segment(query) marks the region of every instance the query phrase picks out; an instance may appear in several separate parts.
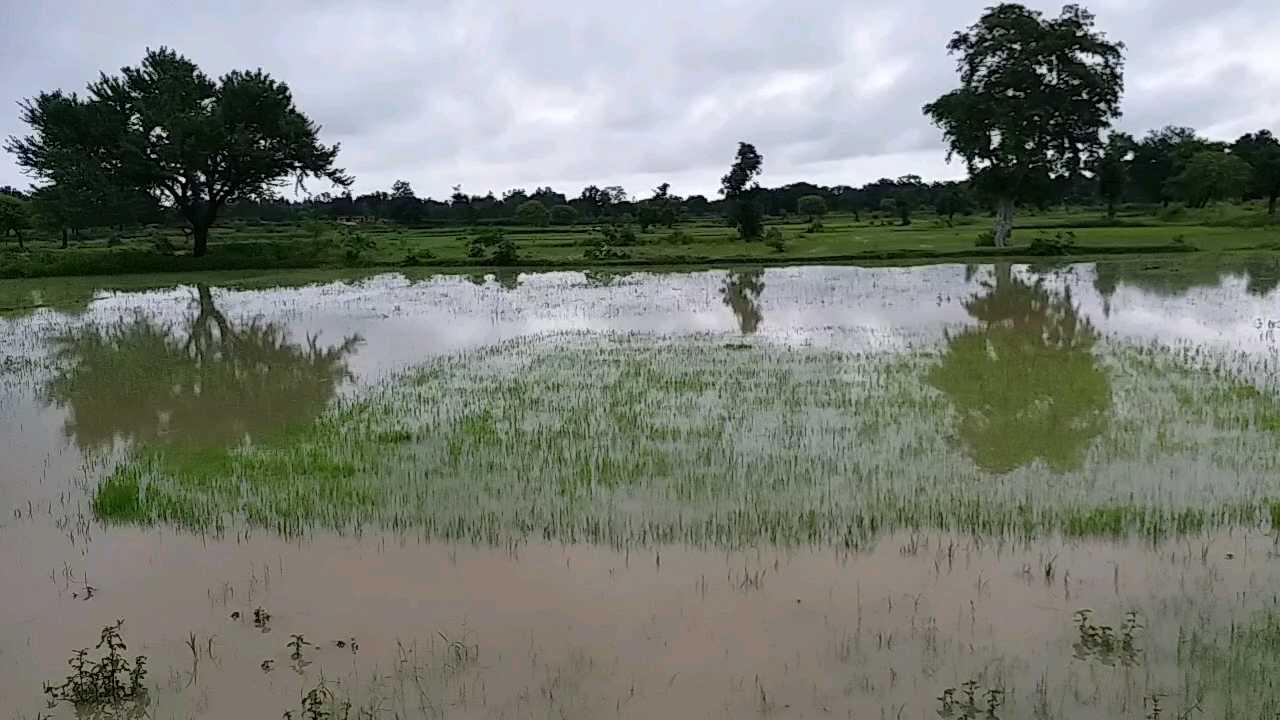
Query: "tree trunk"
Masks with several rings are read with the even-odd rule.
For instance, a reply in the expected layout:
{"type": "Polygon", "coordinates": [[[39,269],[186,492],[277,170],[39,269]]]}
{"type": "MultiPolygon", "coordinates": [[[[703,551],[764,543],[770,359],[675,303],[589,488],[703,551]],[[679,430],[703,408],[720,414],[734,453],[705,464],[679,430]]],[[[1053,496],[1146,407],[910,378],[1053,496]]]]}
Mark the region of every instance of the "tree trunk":
{"type": "Polygon", "coordinates": [[[67,249],[69,245],[68,231],[65,227],[61,229],[61,249],[67,249]]]}
{"type": "Polygon", "coordinates": [[[1268,214],[1276,219],[1277,222],[1280,222],[1280,213],[1277,212],[1277,202],[1280,197],[1277,193],[1273,193],[1269,196],[1268,203],[1268,214]]]}
{"type": "Polygon", "coordinates": [[[1013,201],[1007,197],[998,199],[994,230],[994,243],[996,247],[1007,247],[1012,235],[1015,206],[1013,201]]]}
{"type": "Polygon", "coordinates": [[[198,223],[193,226],[193,257],[202,257],[206,254],[207,250],[209,230],[209,226],[202,223],[198,223]]]}
{"type": "Polygon", "coordinates": [[[1112,222],[1116,216],[1116,202],[1113,200],[1108,200],[1107,205],[1107,219],[1112,222]]]}

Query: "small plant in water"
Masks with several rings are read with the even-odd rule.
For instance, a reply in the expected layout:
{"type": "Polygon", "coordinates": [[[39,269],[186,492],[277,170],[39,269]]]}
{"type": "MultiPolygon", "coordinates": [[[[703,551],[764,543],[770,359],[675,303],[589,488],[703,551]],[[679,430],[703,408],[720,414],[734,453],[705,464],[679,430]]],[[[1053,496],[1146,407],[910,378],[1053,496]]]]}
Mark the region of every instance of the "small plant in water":
{"type": "Polygon", "coordinates": [[[103,628],[99,642],[95,649],[103,651],[103,657],[96,659],[90,658],[88,648],[78,650],[68,663],[73,671],[62,684],[46,684],[44,690],[51,708],[62,702],[74,704],[79,717],[100,718],[139,716],[146,707],[147,693],[143,683],[146,676],[146,657],[138,655],[131,664],[125,654],[127,648],[120,634],[123,619],[114,624],[103,628]]]}
{"type": "Polygon", "coordinates": [[[286,710],[282,715],[283,720],[293,720],[297,718],[301,720],[348,720],[352,706],[349,701],[338,701],[336,694],[329,688],[322,676],[318,685],[302,695],[300,711],[286,710]]]}
{"type": "Polygon", "coordinates": [[[964,683],[958,688],[947,688],[937,699],[939,703],[937,714],[938,718],[968,720],[976,720],[980,718],[988,720],[998,720],[997,712],[1004,703],[1004,690],[996,688],[983,688],[977,681],[971,680],[964,683]]]}
{"type": "Polygon", "coordinates": [[[1073,646],[1075,657],[1081,660],[1096,659],[1105,665],[1114,666],[1117,662],[1127,667],[1137,664],[1141,651],[1137,643],[1139,635],[1143,627],[1135,611],[1129,611],[1118,632],[1109,625],[1098,625],[1091,622],[1092,610],[1085,609],[1077,611],[1074,615],[1079,635],[1073,646]]]}
{"type": "Polygon", "coordinates": [[[271,619],[271,614],[261,607],[257,607],[253,613],[253,625],[265,633],[270,631],[269,623],[271,619]]]}

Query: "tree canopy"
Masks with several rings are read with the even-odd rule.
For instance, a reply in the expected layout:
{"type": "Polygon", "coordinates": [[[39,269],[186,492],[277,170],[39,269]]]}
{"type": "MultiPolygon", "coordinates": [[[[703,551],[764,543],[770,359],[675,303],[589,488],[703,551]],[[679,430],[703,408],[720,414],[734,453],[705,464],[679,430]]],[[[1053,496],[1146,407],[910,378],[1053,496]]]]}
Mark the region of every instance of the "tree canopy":
{"type": "Polygon", "coordinates": [[[955,33],[947,48],[958,57],[961,86],[924,106],[924,111],[943,132],[951,154],[963,157],[975,185],[997,202],[996,244],[1007,245],[1015,203],[1028,200],[1043,192],[1053,178],[1079,173],[1102,148],[1100,134],[1120,112],[1119,104],[1123,86],[1123,45],[1094,30],[1094,15],[1077,5],[1066,5],[1057,18],[1045,19],[1041,13],[1012,2],[990,7],[975,25],[955,33]]]}
{"type": "Polygon", "coordinates": [[[23,241],[23,232],[30,224],[30,212],[27,201],[23,200],[11,195],[0,195],[0,238],[4,238],[11,233],[15,235],[21,248],[23,241]]]}
{"type": "Polygon", "coordinates": [[[762,215],[756,197],[759,186],[756,179],[762,171],[763,157],[751,143],[740,142],[734,162],[730,170],[721,180],[721,191],[729,205],[729,219],[737,229],[742,240],[759,240],[763,233],[763,224],[762,215]]]}
{"type": "Polygon", "coordinates": [[[551,219],[549,209],[540,201],[533,198],[522,203],[517,209],[516,218],[522,224],[534,227],[544,227],[550,224],[551,219]]]}
{"type": "Polygon", "coordinates": [[[21,166],[40,181],[56,184],[87,177],[95,183],[125,191],[139,190],[176,209],[192,228],[195,255],[205,254],[209,228],[227,202],[264,197],[290,177],[299,185],[308,177],[325,178],[340,186],[349,186],[351,178],[334,165],[339,146],[324,146],[318,140],[319,127],[296,108],[289,88],[260,70],[230,72],[214,82],[190,60],[164,47],[148,51],[139,66],[122,68],[120,76],[103,75],[89,86],[85,97],[53,90],[22,103],[22,119],[32,130],[28,137],[11,137],[6,144],[21,166]]]}
{"type": "Polygon", "coordinates": [[[1268,212],[1275,216],[1277,212],[1277,201],[1280,197],[1280,141],[1267,129],[1241,136],[1232,146],[1232,153],[1247,162],[1251,168],[1250,191],[1268,201],[1268,212]]]}
{"type": "Polygon", "coordinates": [[[1251,170],[1249,164],[1236,155],[1220,151],[1205,150],[1191,157],[1177,176],[1171,177],[1168,183],[1174,196],[1192,207],[1204,207],[1208,202],[1240,197],[1244,193],[1250,178],[1251,170]]]}

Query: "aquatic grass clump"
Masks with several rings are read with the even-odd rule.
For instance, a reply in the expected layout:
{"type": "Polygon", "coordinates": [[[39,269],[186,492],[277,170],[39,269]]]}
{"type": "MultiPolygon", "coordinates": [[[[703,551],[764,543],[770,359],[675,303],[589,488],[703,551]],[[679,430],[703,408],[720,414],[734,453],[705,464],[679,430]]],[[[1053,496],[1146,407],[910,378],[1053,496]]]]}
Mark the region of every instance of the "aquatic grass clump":
{"type": "MultiPolygon", "coordinates": [[[[532,537],[603,544],[686,543],[705,545],[859,543],[887,529],[920,528],[1030,537],[1056,532],[1068,536],[1185,535],[1223,526],[1276,526],[1280,475],[1274,432],[1262,419],[1275,401],[1268,392],[1223,391],[1239,377],[1197,371],[1178,358],[1123,346],[1066,348],[1091,394],[1087,402],[1067,402],[1037,389],[1033,373],[1017,373],[995,402],[981,401],[947,353],[876,354],[756,344],[729,349],[714,338],[567,335],[529,338],[447,357],[390,379],[359,397],[343,399],[316,420],[229,450],[156,445],[139,448],[100,485],[93,508],[103,519],[208,528],[239,520],[293,534],[318,526],[343,529],[372,526],[417,532],[425,536],[497,544],[532,537]],[[1025,416],[1033,405],[1036,423],[1007,418],[1025,416]]],[[[1008,362],[1042,364],[1043,346],[1029,357],[1015,352],[1008,362]]]]}

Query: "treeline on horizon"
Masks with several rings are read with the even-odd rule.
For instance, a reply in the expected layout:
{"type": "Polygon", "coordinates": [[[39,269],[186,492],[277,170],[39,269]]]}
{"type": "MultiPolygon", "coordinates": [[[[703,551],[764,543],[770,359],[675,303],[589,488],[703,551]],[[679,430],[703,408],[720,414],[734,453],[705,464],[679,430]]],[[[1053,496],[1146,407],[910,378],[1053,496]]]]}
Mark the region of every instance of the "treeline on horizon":
{"type": "Polygon", "coordinates": [[[717,196],[675,196],[666,182],[636,198],[617,186],[588,186],[573,196],[548,187],[468,194],[459,185],[448,199],[420,198],[404,179],[385,190],[353,195],[354,178],[337,165],[339,146],[320,142],[320,127],[297,107],[289,87],[261,71],[233,71],[215,80],[171,48],[149,49],[141,63],[89,83],[83,96],[54,89],[19,103],[30,135],[9,137],[3,146],[38,184],[29,194],[12,188],[0,191],[0,238],[35,226],[66,241],[84,228],[159,223],[183,224],[192,238],[192,256],[204,256],[213,223],[226,220],[286,222],[321,219],[365,219],[411,226],[462,224],[572,225],[579,222],[670,226],[684,219],[723,217],[743,241],[765,241],[762,217],[794,213],[814,220],[832,211],[910,224],[914,212],[932,212],[949,220],[959,213],[987,212],[994,218],[990,235],[978,241],[996,247],[1009,246],[1017,209],[1100,205],[1113,220],[1120,205],[1138,203],[1144,212],[1176,202],[1198,209],[1219,201],[1264,199],[1271,222],[1280,196],[1280,141],[1266,128],[1227,143],[1208,140],[1191,128],[1169,126],[1136,138],[1112,129],[1121,112],[1125,46],[1097,29],[1092,12],[1070,3],[1055,17],[1013,2],[987,8],[974,24],[955,32],[946,49],[956,60],[958,86],[923,106],[922,112],[943,134],[949,158],[964,161],[968,181],[926,182],[914,174],[855,187],[796,183],[770,188],[760,186],[766,154],[744,140],[717,196]],[[278,189],[309,179],[330,181],[335,191],[295,201],[282,198],[278,189]]]}
{"type": "MultiPolygon", "coordinates": [[[[570,225],[582,222],[626,222],[642,226],[669,226],[686,219],[725,216],[727,200],[698,194],[678,197],[665,182],[645,197],[633,196],[620,186],[587,186],[574,196],[546,187],[510,189],[502,193],[467,194],[458,186],[446,201],[417,195],[408,181],[399,180],[389,189],[360,194],[324,192],[298,201],[280,197],[232,202],[221,215],[229,221],[292,222],[307,219],[360,219],[414,226],[489,224],[570,225]]],[[[1113,133],[1095,171],[1054,180],[1050,192],[1041,196],[1040,210],[1055,206],[1106,207],[1110,216],[1122,205],[1203,207],[1214,201],[1266,200],[1269,214],[1276,214],[1279,168],[1268,162],[1271,147],[1279,144],[1269,130],[1247,134],[1230,144],[1200,137],[1193,128],[1171,126],[1151,131],[1139,141],[1123,133],[1113,133]]],[[[858,187],[800,182],[755,190],[755,202],[767,216],[840,212],[860,218],[869,213],[908,225],[915,214],[925,211],[946,217],[993,211],[968,181],[928,181],[911,174],[892,179],[884,178],[858,187]]],[[[79,196],[74,207],[62,207],[55,186],[26,192],[4,185],[0,194],[30,201],[36,225],[55,231],[139,224],[177,223],[182,220],[144,192],[87,203],[79,196]]]]}

